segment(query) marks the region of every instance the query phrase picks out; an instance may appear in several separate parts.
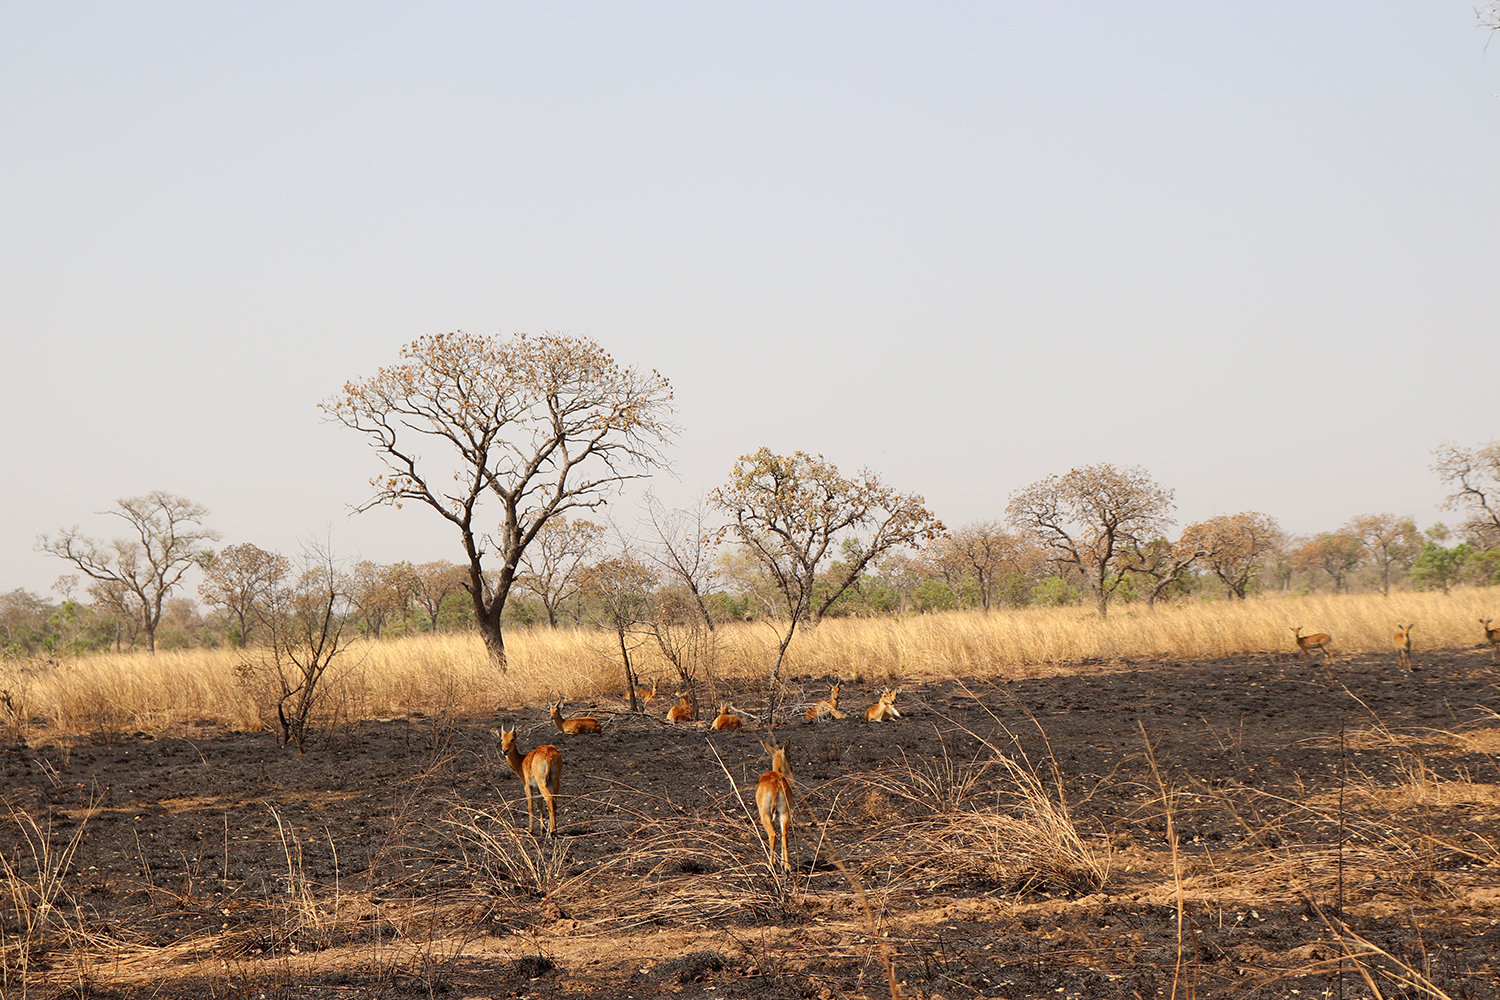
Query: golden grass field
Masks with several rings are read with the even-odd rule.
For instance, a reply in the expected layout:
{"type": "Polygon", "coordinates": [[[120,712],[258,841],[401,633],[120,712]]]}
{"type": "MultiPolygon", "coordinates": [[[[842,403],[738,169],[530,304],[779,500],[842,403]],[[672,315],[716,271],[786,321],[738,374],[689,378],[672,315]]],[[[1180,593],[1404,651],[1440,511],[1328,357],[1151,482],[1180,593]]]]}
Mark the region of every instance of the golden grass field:
{"type": "MultiPolygon", "coordinates": [[[[509,632],[510,670],[499,674],[475,635],[445,635],[353,643],[329,677],[312,753],[274,752],[268,726],[276,701],[252,649],[0,663],[0,724],[12,727],[0,751],[0,997],[200,997],[583,996],[1014,998],[1274,997],[1293,996],[1500,998],[1500,743],[1493,666],[1478,621],[1500,607],[1500,591],[1468,589],[1442,594],[1281,597],[1117,608],[1107,622],[1079,607],[826,622],[791,643],[777,742],[790,741],[799,799],[789,873],[769,853],[752,805],[766,732],[663,722],[674,681],[658,651],[643,640],[631,654],[642,677],[663,676],[662,696],[643,713],[623,712],[616,636],[568,629],[509,632]],[[566,759],[556,836],[530,831],[523,789],[492,734],[515,727],[528,747],[551,740],[566,759]],[[557,734],[541,704],[558,696],[609,719],[601,735],[557,734]],[[1332,633],[1337,663],[1304,666],[1289,629],[1332,633]],[[803,722],[802,710],[840,677],[850,717],[803,722]],[[861,710],[886,686],[901,686],[901,720],[868,725],[861,710]],[[1415,673],[1397,666],[1396,623],[1413,622],[1415,673]]],[[[756,713],[778,637],[771,624],[724,626],[700,662],[700,703],[717,688],[756,713]]]]}
{"type": "MultiPolygon", "coordinates": [[[[1392,653],[1396,623],[1417,623],[1411,637],[1418,667],[1425,649],[1459,649],[1484,644],[1479,618],[1500,617],[1500,588],[1463,588],[1446,595],[1438,592],[1258,597],[1243,601],[1213,600],[1161,604],[1151,613],[1141,604],[1118,606],[1106,621],[1086,607],[1011,609],[872,619],[828,619],[816,628],[800,627],[782,672],[894,683],[953,677],[992,678],[1046,676],[1057,665],[1094,660],[1198,659],[1295,649],[1290,626],[1332,634],[1335,654],[1392,653]]],[[[621,694],[624,684],[616,637],[606,632],[541,627],[507,632],[508,672],[500,674],[473,633],[449,633],[351,644],[326,679],[325,718],[377,718],[414,712],[462,715],[542,703],[555,698],[595,700],[621,694]]],[[[275,707],[245,665],[255,662],[255,651],[217,650],[94,655],[53,665],[22,661],[0,663],[0,682],[25,724],[63,732],[160,730],[186,721],[209,720],[234,729],[262,729],[275,707]]],[[[718,628],[707,661],[713,680],[742,682],[764,677],[775,657],[779,623],[737,623],[718,628]]],[[[637,637],[631,658],[639,678],[661,677],[664,694],[676,683],[672,669],[652,643],[637,637]]]]}

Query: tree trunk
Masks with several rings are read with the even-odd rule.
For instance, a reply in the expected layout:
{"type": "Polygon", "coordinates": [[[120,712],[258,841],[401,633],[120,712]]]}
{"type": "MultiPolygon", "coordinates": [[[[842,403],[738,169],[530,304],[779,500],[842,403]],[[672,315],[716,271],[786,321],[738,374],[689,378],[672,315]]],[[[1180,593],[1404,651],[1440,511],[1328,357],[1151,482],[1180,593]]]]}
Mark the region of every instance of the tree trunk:
{"type": "Polygon", "coordinates": [[[504,674],[508,669],[508,665],[505,651],[502,631],[498,619],[492,623],[487,616],[479,620],[478,627],[492,661],[504,674]]]}
{"type": "Polygon", "coordinates": [[[625,636],[624,622],[617,622],[617,636],[621,652],[625,675],[626,689],[629,693],[630,709],[632,713],[639,711],[639,707],[637,699],[636,682],[629,659],[625,636]]]}

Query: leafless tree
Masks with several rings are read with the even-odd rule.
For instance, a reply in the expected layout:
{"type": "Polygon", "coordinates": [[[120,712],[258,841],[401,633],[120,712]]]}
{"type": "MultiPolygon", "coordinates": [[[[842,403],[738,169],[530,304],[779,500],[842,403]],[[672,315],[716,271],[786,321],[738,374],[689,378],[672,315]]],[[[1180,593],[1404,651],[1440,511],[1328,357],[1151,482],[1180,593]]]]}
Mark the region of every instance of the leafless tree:
{"type": "Polygon", "coordinates": [[[506,667],[501,618],[526,550],[549,520],[573,510],[598,508],[622,483],[666,464],[659,448],[670,438],[671,386],[659,373],[622,368],[592,340],[551,334],[535,338],[520,335],[506,341],[456,332],[420,338],[401,350],[402,361],[363,380],[347,383],[341,393],[321,405],[329,417],[365,435],[388,471],[370,481],[375,493],[358,509],[417,500],[458,528],[469,569],[468,590],[473,601],[477,626],[496,664],[506,667]],[[492,536],[485,533],[487,503],[499,504],[499,528],[492,536]],[[499,569],[487,578],[483,561],[493,553],[499,569]]]}
{"type": "Polygon", "coordinates": [[[1004,530],[1000,522],[990,520],[974,522],[963,526],[942,537],[928,552],[933,566],[956,589],[964,581],[971,581],[983,611],[988,612],[996,600],[996,589],[1004,573],[1029,573],[1028,563],[1035,548],[1026,539],[1004,530]]]}
{"type": "Polygon", "coordinates": [[[779,692],[781,666],[799,620],[815,624],[876,558],[897,547],[919,547],[941,535],[944,526],[926,507],[921,495],[901,493],[881,482],[875,474],[864,469],[853,478],[843,477],[830,461],[801,452],[781,457],[764,448],[737,459],[728,483],[711,491],[707,503],[729,516],[722,534],[735,536],[775,581],[786,617],[772,674],[772,709],[779,692]],[[845,556],[840,572],[832,578],[818,576],[818,568],[834,553],[845,556]],[[839,535],[848,532],[858,543],[840,550],[839,535]]]}
{"type": "Polygon", "coordinates": [[[1453,492],[1446,497],[1443,507],[1463,512],[1466,516],[1460,528],[1474,546],[1484,551],[1500,547],[1500,441],[1493,441],[1475,448],[1465,448],[1451,444],[1445,444],[1433,452],[1436,460],[1432,468],[1453,492]]]}
{"type": "Polygon", "coordinates": [[[1408,569],[1420,553],[1424,540],[1413,518],[1386,514],[1372,514],[1353,517],[1343,531],[1359,539],[1369,560],[1380,574],[1382,594],[1388,596],[1391,584],[1392,571],[1402,572],[1408,569]]]}
{"type": "Polygon", "coordinates": [[[1173,587],[1184,583],[1193,564],[1205,554],[1202,549],[1181,541],[1174,543],[1163,537],[1155,537],[1143,543],[1132,542],[1126,564],[1127,571],[1142,583],[1140,591],[1145,598],[1149,610],[1154,612],[1155,603],[1173,587]]]}
{"type": "MultiPolygon", "coordinates": [[[[640,710],[637,695],[638,681],[630,658],[631,650],[646,640],[640,633],[651,631],[640,626],[651,621],[653,596],[657,581],[651,567],[633,555],[628,548],[611,558],[599,560],[583,568],[580,574],[580,584],[589,595],[597,616],[596,624],[614,633],[620,653],[631,712],[640,710]]],[[[680,659],[672,659],[689,691],[692,692],[692,679],[680,659]]]]}
{"type": "Polygon", "coordinates": [[[1179,545],[1203,552],[1198,561],[1210,569],[1227,589],[1228,594],[1241,600],[1245,599],[1247,589],[1263,566],[1267,555],[1276,551],[1283,544],[1284,536],[1275,519],[1257,512],[1243,512],[1238,514],[1221,516],[1187,526],[1179,539],[1179,545]]]}
{"type": "Polygon", "coordinates": [[[344,630],[349,619],[348,580],[325,545],[309,544],[295,568],[295,578],[290,585],[275,587],[258,612],[261,624],[271,637],[270,647],[249,663],[267,668],[275,684],[279,746],[295,746],[300,754],[304,752],[310,722],[326,691],[322,682],[344,649],[344,630]]]}
{"type": "Polygon", "coordinates": [[[710,632],[714,629],[714,622],[705,600],[716,579],[716,533],[708,528],[705,506],[701,501],[689,509],[667,510],[654,495],[648,492],[646,497],[647,517],[656,543],[645,550],[647,558],[666,574],[686,588],[691,595],[704,625],[710,632]]]}
{"type": "Polygon", "coordinates": [[[103,512],[127,522],[133,536],[106,542],[81,535],[77,526],[61,531],[56,537],[38,536],[38,550],[67,560],[95,582],[89,591],[99,600],[137,625],[145,635],[148,651],[155,653],[155,634],[162,616],[164,602],[190,568],[199,565],[207,553],[204,543],[218,539],[219,533],[201,525],[209,509],[182,497],[159,490],[144,496],[118,499],[114,510],[103,512]]]}
{"type": "Polygon", "coordinates": [[[238,629],[237,642],[241,647],[249,645],[253,624],[257,619],[257,610],[272,591],[281,585],[291,567],[291,561],[279,553],[267,552],[249,542],[229,546],[203,559],[204,580],[199,587],[199,595],[211,606],[224,609],[236,624],[238,629]]]}
{"type": "Polygon", "coordinates": [[[346,574],[345,593],[350,605],[350,616],[370,637],[379,638],[385,631],[391,621],[405,622],[420,586],[420,581],[410,563],[379,564],[368,560],[361,560],[346,574]]]}
{"type": "Polygon", "coordinates": [[[522,556],[521,571],[517,576],[517,583],[536,594],[544,606],[551,626],[556,628],[559,607],[579,592],[585,567],[600,551],[605,535],[605,528],[590,521],[559,516],[548,521],[522,556]]]}
{"type": "Polygon", "coordinates": [[[1173,491],[1156,483],[1144,469],[1103,464],[1075,468],[1064,475],[1052,475],[1013,493],[1006,510],[1011,523],[1033,535],[1039,543],[1049,548],[1061,575],[1069,566],[1078,572],[1093,592],[1100,617],[1107,617],[1109,602],[1128,571],[1132,546],[1143,544],[1172,523],[1173,491]]]}
{"type": "Polygon", "coordinates": [[[1328,576],[1333,583],[1335,593],[1348,590],[1348,577],[1359,564],[1364,554],[1364,546],[1360,539],[1347,531],[1342,530],[1321,534],[1305,542],[1292,553],[1292,563],[1296,568],[1305,572],[1314,572],[1320,570],[1328,576]]]}
{"type": "Polygon", "coordinates": [[[435,632],[439,630],[443,602],[450,596],[464,592],[464,585],[468,578],[468,573],[464,568],[445,560],[438,560],[417,565],[414,569],[416,581],[415,599],[428,617],[430,629],[435,632]]]}

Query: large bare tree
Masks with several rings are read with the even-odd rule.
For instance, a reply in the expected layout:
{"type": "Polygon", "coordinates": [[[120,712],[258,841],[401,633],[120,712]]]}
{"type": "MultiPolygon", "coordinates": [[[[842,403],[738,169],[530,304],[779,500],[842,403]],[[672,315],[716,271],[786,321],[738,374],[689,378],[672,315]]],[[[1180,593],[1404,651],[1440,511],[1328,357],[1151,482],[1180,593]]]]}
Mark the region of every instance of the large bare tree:
{"type": "Polygon", "coordinates": [[[365,379],[347,383],[341,393],[320,405],[331,418],[365,435],[388,471],[370,480],[375,492],[358,509],[415,501],[429,506],[458,530],[466,557],[477,626],[496,664],[506,667],[501,617],[526,549],[550,520],[571,510],[600,508],[620,485],[666,464],[660,449],[671,436],[671,384],[657,372],[623,368],[591,339],[556,335],[502,340],[456,332],[420,338],[402,349],[401,361],[365,379]],[[484,561],[493,555],[500,566],[487,576],[484,561]]]}
{"type": "Polygon", "coordinates": [[[1101,464],[1076,468],[1063,475],[1053,474],[1013,493],[1006,509],[1010,523],[1033,535],[1040,544],[1047,546],[1060,572],[1071,566],[1086,582],[1094,596],[1100,617],[1107,617],[1109,601],[1129,571],[1135,546],[1143,545],[1172,522],[1174,491],[1155,482],[1143,468],[1101,464]]]}
{"type": "Polygon", "coordinates": [[[779,686],[781,664],[798,622],[806,620],[814,626],[875,559],[896,547],[920,547],[943,532],[942,522],[927,509],[921,495],[900,493],[866,469],[848,479],[828,460],[799,451],[783,457],[763,447],[758,452],[738,458],[728,483],[711,491],[707,502],[730,518],[722,533],[733,535],[773,579],[783,604],[785,626],[772,672],[773,702],[779,686]],[[843,556],[837,574],[820,579],[817,571],[831,555],[843,556]],[[856,539],[854,545],[840,545],[841,534],[856,539]]]}
{"type": "Polygon", "coordinates": [[[38,536],[37,549],[71,563],[94,581],[90,590],[104,603],[133,622],[145,634],[148,652],[155,653],[155,635],[162,617],[164,603],[190,568],[198,565],[208,553],[204,543],[218,539],[219,533],[201,524],[209,509],[188,499],[160,490],[144,496],[118,499],[114,510],[100,512],[122,519],[129,527],[131,536],[106,542],[81,535],[77,526],[61,531],[56,537],[38,536]]]}

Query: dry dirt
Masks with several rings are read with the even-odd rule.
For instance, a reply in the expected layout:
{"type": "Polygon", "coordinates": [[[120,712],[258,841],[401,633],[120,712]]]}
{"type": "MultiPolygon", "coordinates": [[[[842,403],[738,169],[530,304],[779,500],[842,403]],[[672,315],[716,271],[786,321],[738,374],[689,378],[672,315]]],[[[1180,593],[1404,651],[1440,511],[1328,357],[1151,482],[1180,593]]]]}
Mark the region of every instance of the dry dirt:
{"type": "MultiPolygon", "coordinates": [[[[13,871],[0,890],[8,996],[469,997],[527,996],[816,998],[891,995],[874,926],[905,997],[1372,996],[1367,973],[1384,996],[1500,997],[1500,723],[1489,653],[1463,650],[1419,657],[1420,672],[1397,670],[1394,656],[1340,659],[1331,669],[1282,652],[1212,661],[1077,664],[1045,677],[907,685],[896,723],[866,725],[861,712],[879,690],[864,678],[843,678],[847,719],[783,724],[801,797],[791,876],[773,876],[742,800],[766,765],[760,732],[665,726],[659,700],[650,716],[614,715],[602,735],[565,737],[548,726],[543,708],[493,717],[371,720],[325,732],[303,755],[277,748],[270,734],[224,732],[205,722],[174,734],[99,734],[51,742],[41,730],[0,750],[0,849],[13,871]],[[555,839],[525,837],[525,804],[491,729],[520,720],[523,746],[551,741],[563,752],[563,796],[555,839]],[[1078,858],[1030,842],[1037,816],[1016,780],[1029,766],[1054,805],[1060,785],[1087,850],[1078,858]],[[34,860],[45,843],[51,867],[75,838],[54,909],[17,914],[16,892],[46,883],[34,860]],[[1105,876],[1091,884],[1089,853],[1105,876]],[[24,981],[18,944],[30,944],[24,981]]],[[[826,696],[827,677],[794,678],[802,703],[826,696]]],[[[744,690],[737,703],[753,710],[761,695],[744,690]]],[[[621,707],[604,701],[591,707],[603,718],[621,707]]]]}

